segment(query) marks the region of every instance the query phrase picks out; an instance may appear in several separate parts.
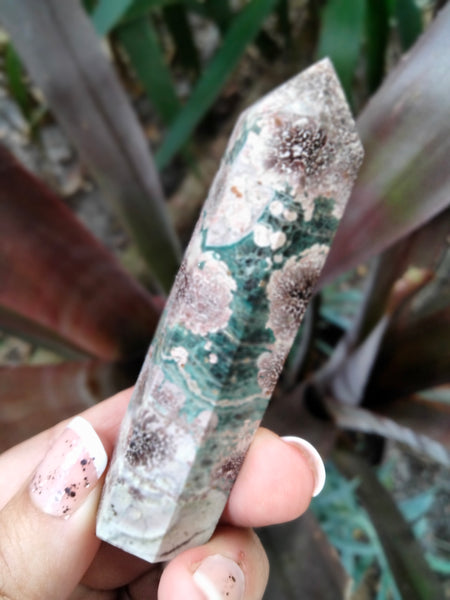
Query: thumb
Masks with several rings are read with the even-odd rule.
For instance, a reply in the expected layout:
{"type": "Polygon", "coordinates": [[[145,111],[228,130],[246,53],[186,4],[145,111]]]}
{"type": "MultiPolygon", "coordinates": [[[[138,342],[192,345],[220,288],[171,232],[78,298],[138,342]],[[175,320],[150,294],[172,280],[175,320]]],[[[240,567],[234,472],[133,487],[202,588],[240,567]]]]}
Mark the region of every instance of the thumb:
{"type": "Polygon", "coordinates": [[[0,513],[0,598],[11,600],[63,599],[69,596],[94,558],[100,543],[95,536],[95,517],[101,486],[96,485],[106,467],[107,456],[101,441],[88,421],[80,417],[75,417],[55,441],[50,448],[27,485],[13,497],[0,513]]]}

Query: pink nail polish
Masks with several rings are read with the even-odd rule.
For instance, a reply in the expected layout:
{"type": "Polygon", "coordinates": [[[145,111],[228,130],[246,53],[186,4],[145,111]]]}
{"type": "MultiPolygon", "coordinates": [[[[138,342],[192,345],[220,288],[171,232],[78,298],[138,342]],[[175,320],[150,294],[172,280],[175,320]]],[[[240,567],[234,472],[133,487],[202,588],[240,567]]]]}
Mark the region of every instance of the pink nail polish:
{"type": "Polygon", "coordinates": [[[44,512],[53,516],[68,517],[80,507],[101,476],[107,464],[107,455],[99,438],[90,423],[81,417],[75,417],[56,440],[38,467],[30,486],[30,495],[34,504],[44,512]]]}

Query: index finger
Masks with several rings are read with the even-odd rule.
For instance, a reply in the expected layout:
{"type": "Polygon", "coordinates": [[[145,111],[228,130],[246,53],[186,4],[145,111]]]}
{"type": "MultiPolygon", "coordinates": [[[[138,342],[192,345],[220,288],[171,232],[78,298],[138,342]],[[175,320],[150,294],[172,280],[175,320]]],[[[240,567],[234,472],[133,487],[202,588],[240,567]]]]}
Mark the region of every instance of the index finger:
{"type": "MultiPolygon", "coordinates": [[[[279,523],[295,518],[305,511],[312,497],[318,479],[323,479],[323,465],[318,464],[297,444],[288,442],[266,429],[260,427],[249,449],[229,498],[222,520],[228,523],[240,526],[251,527],[279,523]]],[[[7,451],[0,456],[0,477],[8,484],[0,487],[0,507],[4,505],[18,490],[26,479],[34,470],[51,442],[64,428],[68,422],[64,421],[53,427],[7,451]]],[[[109,456],[111,453],[125,412],[132,393],[131,387],[80,414],[91,423],[102,441],[109,456]]]]}

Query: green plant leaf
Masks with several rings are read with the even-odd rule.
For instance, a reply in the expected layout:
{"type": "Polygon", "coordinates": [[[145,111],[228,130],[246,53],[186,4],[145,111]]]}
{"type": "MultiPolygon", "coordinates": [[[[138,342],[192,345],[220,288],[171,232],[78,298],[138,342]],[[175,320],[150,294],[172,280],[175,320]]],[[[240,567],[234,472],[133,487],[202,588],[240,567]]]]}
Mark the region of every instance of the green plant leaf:
{"type": "Polygon", "coordinates": [[[351,102],[353,97],[353,82],[357,64],[359,60],[365,20],[365,0],[329,0],[324,7],[322,14],[322,23],[317,53],[318,58],[330,57],[347,95],[347,99],[351,102]]]}
{"type": "Polygon", "coordinates": [[[368,86],[370,93],[373,93],[380,85],[384,77],[385,69],[386,51],[389,32],[389,13],[387,4],[387,0],[367,0],[366,17],[367,76],[368,86]]]}
{"type": "Polygon", "coordinates": [[[415,521],[424,516],[431,508],[435,500],[436,488],[430,488],[423,492],[412,497],[403,499],[400,503],[399,507],[407,521],[411,522],[415,521]]]}
{"type": "MultiPolygon", "coordinates": [[[[149,16],[150,10],[154,8],[162,8],[179,2],[181,0],[133,0],[129,8],[124,15],[121,23],[123,24],[128,23],[136,19],[144,18],[149,16]]],[[[197,4],[196,0],[192,1],[197,4]]]]}
{"type": "Polygon", "coordinates": [[[23,168],[4,148],[0,147],[0,326],[18,334],[30,334],[34,340],[58,348],[63,347],[107,359],[140,355],[145,351],[156,325],[159,312],[148,293],[123,270],[115,259],[75,218],[67,207],[57,196],[23,168]]]}
{"type": "Polygon", "coordinates": [[[442,557],[434,555],[430,553],[427,553],[426,556],[428,562],[433,570],[444,575],[450,576],[450,561],[442,557]]]}
{"type": "Polygon", "coordinates": [[[395,0],[395,15],[400,38],[402,46],[405,51],[411,47],[422,32],[423,28],[422,16],[420,8],[415,0],[395,0]]]}
{"type": "Polygon", "coordinates": [[[119,28],[117,32],[118,39],[125,50],[136,73],[143,86],[150,101],[165,123],[171,123],[181,107],[175,89],[170,71],[166,64],[155,32],[148,18],[143,18],[132,22],[119,28]]]}
{"type": "Polygon", "coordinates": [[[352,596],[347,596],[353,600],[371,598],[373,590],[388,588],[389,595],[381,596],[382,599],[401,600],[394,582],[381,545],[375,530],[368,515],[357,498],[355,492],[359,484],[358,478],[347,480],[336,468],[332,461],[327,461],[327,480],[323,492],[313,501],[311,508],[330,541],[339,553],[342,562],[351,576],[354,583],[352,596]],[[374,572],[375,580],[364,595],[363,591],[367,582],[368,572],[371,568],[374,572]]]}
{"type": "MultiPolygon", "coordinates": [[[[229,0],[222,0],[221,2],[217,2],[217,0],[204,0],[206,1],[200,4],[202,13],[203,15],[208,17],[216,23],[222,33],[225,33],[233,19],[233,12],[230,6],[229,0]]],[[[193,2],[189,2],[193,10],[195,7],[193,2]]],[[[198,6],[197,2],[194,3],[198,6]]]]}
{"type": "Polygon", "coordinates": [[[423,552],[400,511],[387,491],[380,483],[370,467],[354,454],[340,451],[333,454],[333,461],[341,472],[350,479],[358,478],[359,482],[357,493],[364,507],[367,511],[376,530],[398,588],[402,597],[409,600],[433,600],[444,597],[444,593],[436,577],[427,564],[423,552]]]}
{"type": "Polygon", "coordinates": [[[448,32],[450,28],[450,6],[447,5],[403,61],[392,72],[358,119],[358,127],[365,150],[365,159],[342,221],[336,236],[321,278],[322,284],[384,250],[443,210],[450,201],[450,170],[447,163],[450,150],[450,56],[448,49],[448,32]]]}
{"type": "Polygon", "coordinates": [[[133,3],[133,0],[100,0],[97,4],[91,16],[93,24],[99,35],[103,36],[110,32],[113,28],[120,20],[133,3]]]}
{"type": "Polygon", "coordinates": [[[185,6],[181,3],[170,5],[163,8],[165,22],[175,42],[177,49],[175,60],[187,70],[197,74],[200,70],[200,61],[198,52],[194,41],[185,6]]]}
{"type": "Polygon", "coordinates": [[[17,2],[10,0],[0,0],[0,16],[5,27],[12,37],[14,45],[25,64],[32,79],[41,88],[50,107],[76,147],[84,162],[98,182],[104,194],[124,223],[132,233],[140,251],[164,289],[169,289],[179,264],[179,245],[169,219],[156,170],[143,133],[108,59],[103,54],[96,34],[83,9],[77,0],[43,0],[37,3],[32,0],[17,2]]]}
{"type": "Polygon", "coordinates": [[[22,64],[12,45],[8,44],[5,55],[5,71],[9,88],[11,93],[25,116],[28,118],[30,117],[30,99],[27,87],[24,80],[25,75],[22,64]]]}
{"type": "Polygon", "coordinates": [[[278,27],[280,31],[284,38],[285,46],[288,47],[292,44],[292,28],[290,20],[289,9],[289,0],[279,0],[278,7],[277,6],[278,27]]]}
{"type": "MultiPolygon", "coordinates": [[[[187,4],[192,8],[192,10],[215,22],[223,37],[233,22],[235,15],[229,4],[228,0],[218,2],[215,0],[207,0],[199,5],[197,1],[187,0],[187,4]]],[[[255,38],[255,43],[263,57],[269,61],[274,60],[279,53],[279,47],[272,37],[266,31],[260,31],[255,38]]],[[[278,0],[278,4],[281,2],[278,0]]]]}
{"type": "Polygon", "coordinates": [[[176,118],[156,156],[156,161],[160,168],[164,167],[185,144],[195,128],[212,104],[235,67],[247,47],[256,36],[263,22],[275,5],[277,0],[252,0],[233,21],[227,32],[222,45],[203,74],[185,106],[176,118]]]}
{"type": "Polygon", "coordinates": [[[97,4],[97,0],[82,0],[82,4],[87,12],[90,13],[92,12],[97,4]]]}
{"type": "Polygon", "coordinates": [[[2,408],[0,419],[0,453],[49,427],[86,409],[130,384],[127,376],[117,365],[96,361],[66,363],[57,365],[33,366],[0,367],[0,404],[2,408]]]}
{"type": "Polygon", "coordinates": [[[359,311],[363,295],[361,290],[352,286],[351,282],[348,282],[349,276],[346,274],[334,282],[324,288],[321,293],[321,304],[320,313],[322,318],[344,331],[350,327],[359,311]]]}
{"type": "Polygon", "coordinates": [[[345,571],[337,555],[311,512],[308,512],[292,524],[268,527],[258,532],[270,559],[271,571],[265,597],[278,600],[291,600],[295,598],[330,600],[342,600],[350,583],[349,577],[345,571]]]}

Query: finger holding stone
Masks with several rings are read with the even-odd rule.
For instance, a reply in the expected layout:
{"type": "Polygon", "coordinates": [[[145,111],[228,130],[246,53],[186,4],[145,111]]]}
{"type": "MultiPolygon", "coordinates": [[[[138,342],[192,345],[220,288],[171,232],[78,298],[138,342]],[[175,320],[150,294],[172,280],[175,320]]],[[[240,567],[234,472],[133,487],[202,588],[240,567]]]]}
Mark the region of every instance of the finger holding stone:
{"type": "Polygon", "coordinates": [[[192,600],[260,600],[264,593],[268,577],[269,569],[267,558],[259,540],[253,530],[228,527],[220,527],[208,543],[184,552],[171,561],[166,568],[161,579],[158,596],[158,600],[177,600],[182,597],[192,600]]]}
{"type": "Polygon", "coordinates": [[[318,452],[306,441],[296,437],[281,438],[265,428],[259,428],[246,456],[240,472],[231,492],[221,521],[244,527],[256,527],[285,522],[296,518],[305,512],[312,498],[320,492],[325,482],[325,468],[318,452]]]}
{"type": "MultiPolygon", "coordinates": [[[[310,501],[315,480],[314,469],[310,470],[310,462],[292,440],[285,441],[266,429],[260,429],[253,440],[232,492],[223,517],[223,522],[245,527],[279,523],[290,520],[303,512],[310,501]]],[[[0,457],[0,472],[2,479],[9,484],[1,490],[4,504],[23,487],[29,473],[51,445],[66,428],[66,421],[10,450],[0,457]]],[[[132,557],[104,543],[84,579],[90,586],[109,589],[118,585],[123,585],[148,569],[148,563],[132,557]]],[[[131,390],[127,390],[81,414],[94,426],[109,454],[112,450],[120,421],[127,405],[131,390]]]]}
{"type": "MultiPolygon", "coordinates": [[[[318,493],[323,486],[325,475],[323,464],[316,450],[303,450],[307,443],[292,436],[286,441],[267,429],[260,427],[251,445],[232,491],[221,521],[225,524],[243,527],[255,527],[285,522],[297,517],[306,510],[314,491],[318,493]]],[[[84,578],[84,582],[90,586],[101,589],[108,589],[124,585],[138,574],[149,570],[149,564],[119,550],[108,544],[102,544],[101,548],[84,578]]],[[[145,584],[141,580],[141,588],[145,589],[145,584]]],[[[141,597],[136,593],[135,598],[141,597]]]]}
{"type": "MultiPolygon", "coordinates": [[[[41,459],[54,440],[64,431],[71,419],[67,419],[11,448],[0,454],[0,477],[7,484],[0,486],[0,509],[22,488],[26,479],[33,473],[41,459]]],[[[79,415],[90,422],[100,437],[109,456],[112,452],[121,421],[125,412],[132,392],[132,388],[124,390],[84,411],[79,415]]]]}
{"type": "Polygon", "coordinates": [[[96,553],[99,543],[94,534],[94,524],[100,489],[99,483],[107,462],[107,456],[102,443],[91,424],[80,417],[76,417],[63,430],[47,450],[32,477],[5,506],[0,514],[0,596],[11,599],[28,598],[66,598],[75,587],[96,553]]]}

